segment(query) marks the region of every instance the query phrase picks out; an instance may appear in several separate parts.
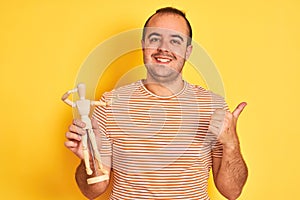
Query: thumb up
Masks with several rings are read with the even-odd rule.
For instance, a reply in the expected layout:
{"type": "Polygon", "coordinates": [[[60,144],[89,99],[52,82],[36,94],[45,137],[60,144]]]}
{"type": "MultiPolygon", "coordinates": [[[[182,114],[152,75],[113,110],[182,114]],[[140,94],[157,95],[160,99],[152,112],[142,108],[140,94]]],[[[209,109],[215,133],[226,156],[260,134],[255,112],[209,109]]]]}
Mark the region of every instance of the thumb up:
{"type": "Polygon", "coordinates": [[[215,110],[211,117],[210,124],[208,130],[212,133],[217,136],[218,140],[224,145],[234,145],[239,144],[237,133],[236,131],[237,121],[240,115],[244,109],[247,104],[246,102],[241,102],[231,114],[231,112],[220,109],[215,110]]]}

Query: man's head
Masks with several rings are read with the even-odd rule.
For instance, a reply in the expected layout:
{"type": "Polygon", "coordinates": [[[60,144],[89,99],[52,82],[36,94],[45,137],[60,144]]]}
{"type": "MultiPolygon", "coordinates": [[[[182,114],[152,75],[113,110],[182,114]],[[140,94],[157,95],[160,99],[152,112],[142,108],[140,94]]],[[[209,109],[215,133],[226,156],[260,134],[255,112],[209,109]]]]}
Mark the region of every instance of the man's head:
{"type": "Polygon", "coordinates": [[[190,23],[186,17],[185,13],[180,10],[177,9],[172,7],[166,7],[164,8],[158,9],[153,15],[149,17],[145,23],[143,31],[142,39],[144,40],[145,36],[145,31],[146,27],[148,27],[149,22],[151,19],[153,17],[158,14],[172,14],[181,16],[186,22],[187,27],[189,32],[188,33],[189,38],[188,43],[188,45],[190,45],[192,40],[192,28],[190,24],[190,23]]]}
{"type": "Polygon", "coordinates": [[[159,10],[146,21],[143,33],[143,37],[142,41],[144,62],[147,69],[147,79],[157,82],[173,82],[176,80],[181,80],[181,73],[186,59],[190,56],[192,49],[191,41],[192,31],[190,25],[183,12],[174,8],[166,7],[159,10]]]}

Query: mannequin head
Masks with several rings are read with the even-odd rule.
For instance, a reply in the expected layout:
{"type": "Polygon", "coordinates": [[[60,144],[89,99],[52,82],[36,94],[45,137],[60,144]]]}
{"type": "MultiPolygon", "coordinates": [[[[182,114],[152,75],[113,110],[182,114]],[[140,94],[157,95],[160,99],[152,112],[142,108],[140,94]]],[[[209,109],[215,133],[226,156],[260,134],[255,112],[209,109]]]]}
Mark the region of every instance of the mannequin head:
{"type": "Polygon", "coordinates": [[[79,83],[77,87],[78,88],[78,92],[79,98],[82,99],[80,100],[85,99],[86,89],[85,84],[83,83],[79,83]]]}

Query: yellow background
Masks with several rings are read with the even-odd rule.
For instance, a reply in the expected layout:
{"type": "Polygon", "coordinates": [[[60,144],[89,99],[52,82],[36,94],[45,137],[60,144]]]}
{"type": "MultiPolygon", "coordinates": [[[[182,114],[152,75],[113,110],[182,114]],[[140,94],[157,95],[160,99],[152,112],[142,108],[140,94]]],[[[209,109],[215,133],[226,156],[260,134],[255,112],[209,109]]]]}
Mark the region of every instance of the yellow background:
{"type": "MultiPolygon", "coordinates": [[[[238,129],[243,154],[249,167],[249,179],[239,200],[270,199],[300,199],[299,190],[299,165],[300,159],[298,147],[299,143],[299,85],[300,23],[300,3],[296,0],[263,0],[241,1],[237,0],[219,1],[194,0],[194,1],[175,0],[89,1],[70,0],[54,1],[29,0],[23,1],[12,0],[0,2],[0,66],[1,132],[0,199],[7,199],[42,200],[77,199],[84,199],[76,186],[73,175],[78,161],[64,146],[64,135],[72,118],[71,109],[60,101],[61,94],[74,87],[76,77],[82,63],[93,49],[99,44],[110,37],[123,31],[142,27],[147,17],[160,7],[172,5],[186,11],[193,27],[194,39],[204,47],[215,63],[222,77],[226,92],[226,98],[231,110],[241,101],[247,101],[248,105],[240,117],[238,129]]],[[[216,191],[213,185],[209,185],[212,199],[224,199],[216,191]]],[[[106,199],[107,193],[99,199],[106,199]]]]}

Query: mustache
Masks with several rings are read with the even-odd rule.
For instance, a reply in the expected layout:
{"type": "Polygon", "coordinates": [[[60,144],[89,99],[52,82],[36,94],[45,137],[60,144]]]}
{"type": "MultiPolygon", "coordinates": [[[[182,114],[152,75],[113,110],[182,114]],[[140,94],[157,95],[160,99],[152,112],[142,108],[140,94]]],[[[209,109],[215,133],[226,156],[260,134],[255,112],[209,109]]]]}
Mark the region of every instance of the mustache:
{"type": "Polygon", "coordinates": [[[160,52],[152,54],[152,57],[159,57],[157,56],[165,57],[177,60],[176,56],[170,53],[160,52]]]}

